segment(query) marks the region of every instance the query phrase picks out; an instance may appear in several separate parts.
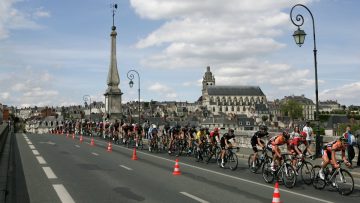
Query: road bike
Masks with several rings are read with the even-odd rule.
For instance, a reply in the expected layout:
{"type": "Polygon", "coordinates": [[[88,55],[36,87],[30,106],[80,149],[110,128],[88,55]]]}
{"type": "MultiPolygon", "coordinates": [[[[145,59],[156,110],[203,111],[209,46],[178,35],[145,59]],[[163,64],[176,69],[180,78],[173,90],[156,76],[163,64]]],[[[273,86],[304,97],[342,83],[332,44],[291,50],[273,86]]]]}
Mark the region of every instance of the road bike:
{"type": "MultiPolygon", "coordinates": [[[[232,147],[225,149],[224,162],[224,169],[227,165],[232,170],[236,170],[238,165],[238,158],[236,154],[239,150],[239,147],[232,147]]],[[[221,150],[220,150],[217,161],[217,163],[221,168],[221,161],[222,163],[221,156],[221,150]]]]}
{"type": "Polygon", "coordinates": [[[262,149],[264,150],[258,150],[261,152],[260,155],[256,156],[255,163],[254,162],[254,158],[253,160],[254,154],[250,154],[248,158],[248,166],[251,172],[256,173],[260,167],[261,169],[266,160],[268,160],[271,164],[272,160],[272,156],[271,158],[267,153],[268,150],[266,149],[262,149]]]}
{"type": "Polygon", "coordinates": [[[319,171],[321,167],[317,165],[313,167],[313,172],[315,175],[313,181],[313,186],[317,189],[321,190],[325,188],[325,186],[330,185],[334,188],[342,195],[349,195],[353,192],[354,188],[354,180],[351,174],[348,170],[342,168],[341,165],[344,161],[340,160],[336,162],[341,166],[339,168],[330,170],[328,166],[324,169],[325,178],[324,180],[320,178],[319,171]]]}
{"type": "MultiPolygon", "coordinates": [[[[281,165],[276,167],[275,170],[272,170],[271,165],[272,162],[269,159],[264,161],[266,162],[263,164],[262,171],[262,175],[266,183],[272,183],[275,179],[280,182],[282,182],[285,186],[289,188],[293,188],[295,186],[297,178],[296,173],[294,168],[291,164],[286,161],[282,161],[281,165]]],[[[285,160],[285,156],[289,154],[282,154],[282,159],[285,160]]]]}

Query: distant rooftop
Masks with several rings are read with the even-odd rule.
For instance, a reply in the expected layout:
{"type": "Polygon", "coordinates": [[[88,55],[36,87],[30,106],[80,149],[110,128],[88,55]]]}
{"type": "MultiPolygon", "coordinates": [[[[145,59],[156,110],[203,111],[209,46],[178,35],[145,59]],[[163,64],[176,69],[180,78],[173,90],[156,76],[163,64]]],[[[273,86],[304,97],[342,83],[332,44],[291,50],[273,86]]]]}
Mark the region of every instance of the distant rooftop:
{"type": "Polygon", "coordinates": [[[256,86],[208,86],[208,94],[211,95],[234,96],[265,96],[260,87],[256,86]]]}

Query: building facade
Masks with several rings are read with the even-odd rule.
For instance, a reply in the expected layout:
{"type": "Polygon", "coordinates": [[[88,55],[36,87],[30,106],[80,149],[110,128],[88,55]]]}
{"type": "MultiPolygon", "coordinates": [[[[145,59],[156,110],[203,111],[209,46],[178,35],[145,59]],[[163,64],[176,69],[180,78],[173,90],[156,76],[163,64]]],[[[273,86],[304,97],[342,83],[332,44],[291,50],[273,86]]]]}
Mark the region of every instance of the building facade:
{"type": "Polygon", "coordinates": [[[258,86],[217,86],[215,82],[215,78],[210,70],[210,67],[207,67],[202,83],[202,95],[201,100],[204,107],[214,115],[218,115],[223,113],[228,115],[231,114],[239,115],[240,114],[244,114],[250,117],[258,117],[259,114],[264,115],[269,115],[266,96],[258,86]]]}
{"type": "Polygon", "coordinates": [[[279,102],[282,103],[286,102],[289,100],[293,100],[301,104],[303,111],[303,118],[306,120],[314,120],[314,113],[316,110],[316,106],[312,100],[307,98],[303,95],[299,96],[291,95],[293,96],[286,96],[279,102]]]}

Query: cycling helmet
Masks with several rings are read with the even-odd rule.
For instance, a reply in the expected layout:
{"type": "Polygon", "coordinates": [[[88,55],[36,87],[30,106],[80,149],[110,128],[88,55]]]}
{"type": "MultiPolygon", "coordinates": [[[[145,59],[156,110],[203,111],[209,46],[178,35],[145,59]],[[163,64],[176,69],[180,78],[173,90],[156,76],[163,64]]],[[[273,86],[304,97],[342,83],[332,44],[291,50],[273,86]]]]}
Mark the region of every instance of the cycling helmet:
{"type": "Polygon", "coordinates": [[[347,143],[348,141],[348,139],[342,136],[338,139],[342,142],[347,143]]]}
{"type": "Polygon", "coordinates": [[[214,131],[217,132],[219,131],[219,128],[214,128],[214,131]]]}
{"type": "Polygon", "coordinates": [[[267,126],[263,125],[259,127],[260,130],[267,131],[268,130],[267,126]]]}
{"type": "Polygon", "coordinates": [[[204,127],[200,127],[200,131],[204,131],[206,129],[204,127]]]}
{"type": "Polygon", "coordinates": [[[234,133],[234,129],[229,129],[228,132],[230,133],[234,133]]]}

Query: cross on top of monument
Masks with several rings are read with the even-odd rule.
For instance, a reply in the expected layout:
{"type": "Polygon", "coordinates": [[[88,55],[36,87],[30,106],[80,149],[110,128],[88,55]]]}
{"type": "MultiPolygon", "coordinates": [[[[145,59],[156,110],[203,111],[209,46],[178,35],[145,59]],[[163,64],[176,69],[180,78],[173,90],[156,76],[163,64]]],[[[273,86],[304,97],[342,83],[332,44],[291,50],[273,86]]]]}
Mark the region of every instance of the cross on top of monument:
{"type": "Polygon", "coordinates": [[[111,5],[112,13],[112,19],[113,21],[112,30],[116,30],[116,26],[114,24],[114,18],[117,8],[117,4],[116,3],[112,3],[111,5]]]}

